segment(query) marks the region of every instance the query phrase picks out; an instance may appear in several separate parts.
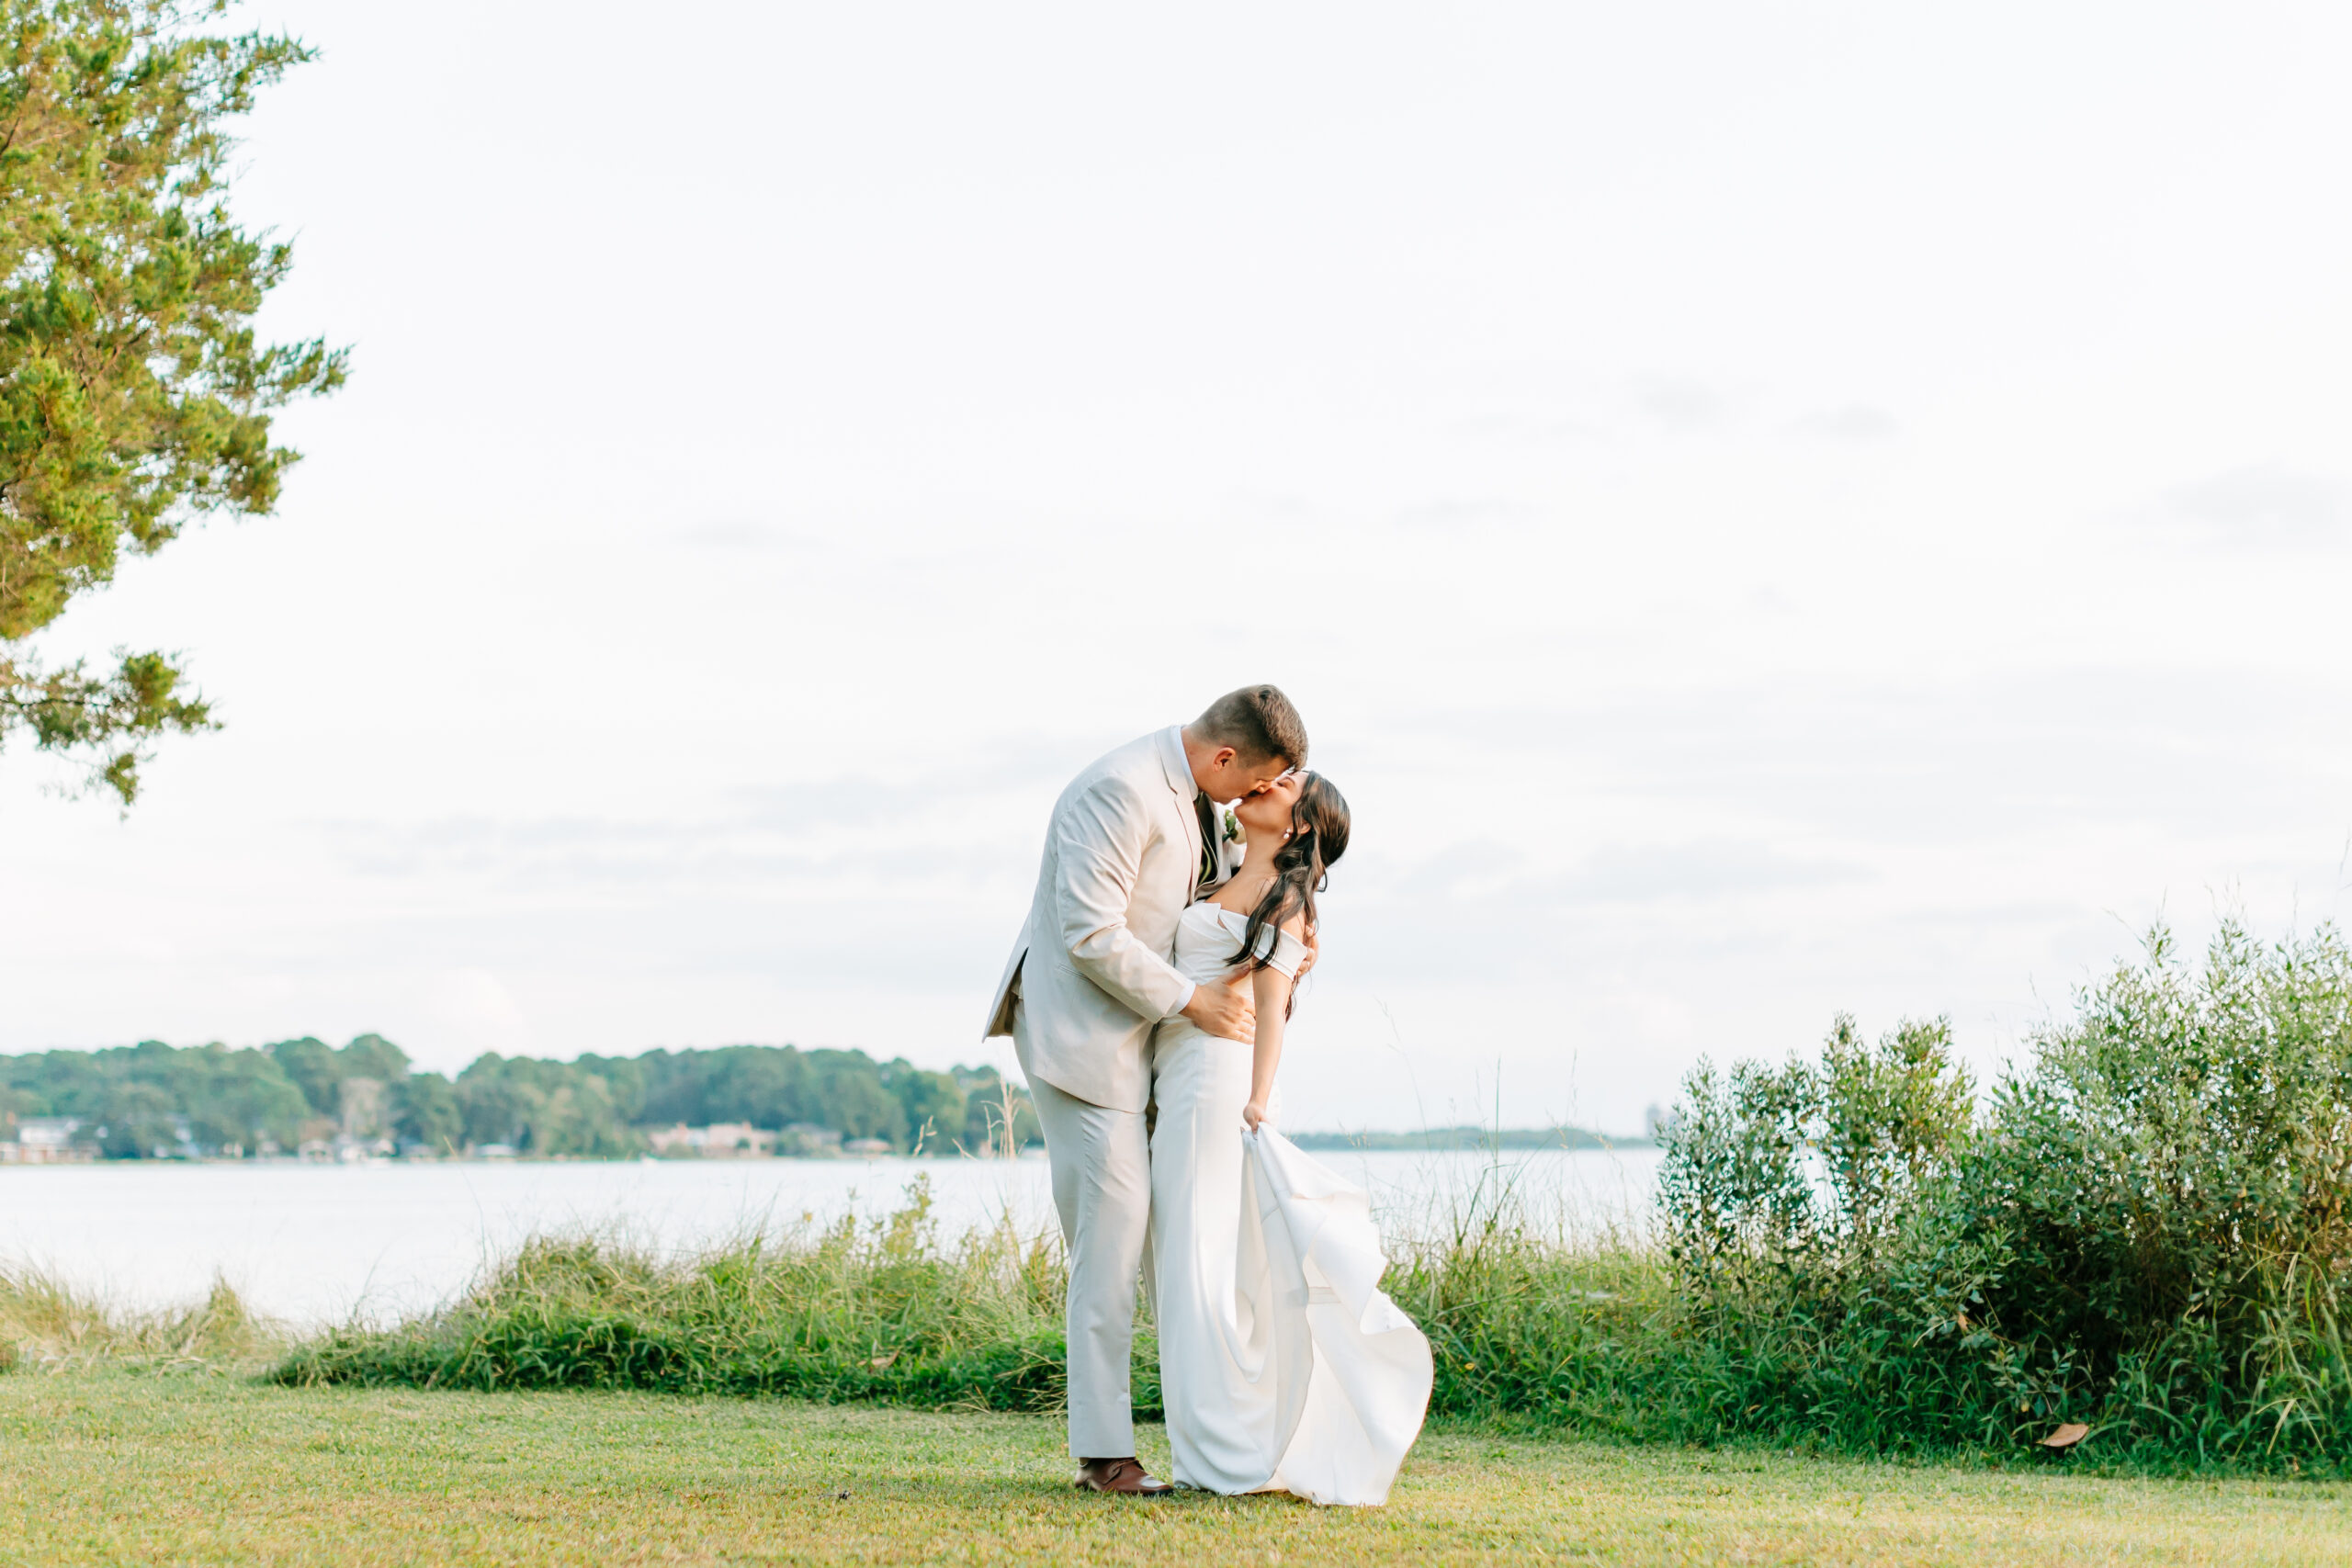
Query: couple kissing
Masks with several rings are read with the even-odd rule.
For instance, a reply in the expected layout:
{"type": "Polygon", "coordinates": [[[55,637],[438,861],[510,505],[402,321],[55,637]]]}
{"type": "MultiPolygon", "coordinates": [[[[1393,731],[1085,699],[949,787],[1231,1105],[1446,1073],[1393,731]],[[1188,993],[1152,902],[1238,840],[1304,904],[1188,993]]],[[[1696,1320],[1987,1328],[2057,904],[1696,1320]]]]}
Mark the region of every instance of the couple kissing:
{"type": "Polygon", "coordinates": [[[1277,687],[1256,684],[1218,698],[1199,717],[1122,745],[1082,771],[1055,803],[1032,907],[997,990],[986,1034],[1012,1036],[1046,1139],[1054,1200],[1069,1258],[1066,1333],[1069,1442],[1081,1488],[1152,1497],[1187,1487],[1225,1495],[1281,1490],[1322,1504],[1380,1505],[1419,1429],[1432,1383],[1428,1341],[1377,1287],[1385,1266],[1365,1193],[1298,1151],[1277,1130],[1275,1079],[1296,983],[1316,962],[1316,899],[1349,843],[1349,807],[1329,779],[1308,771],[1306,726],[1277,687]],[[1147,1283],[1159,1337],[1163,1402],[1176,1487],[1149,1476],[1136,1457],[1129,1370],[1138,1280],[1147,1283]]]}

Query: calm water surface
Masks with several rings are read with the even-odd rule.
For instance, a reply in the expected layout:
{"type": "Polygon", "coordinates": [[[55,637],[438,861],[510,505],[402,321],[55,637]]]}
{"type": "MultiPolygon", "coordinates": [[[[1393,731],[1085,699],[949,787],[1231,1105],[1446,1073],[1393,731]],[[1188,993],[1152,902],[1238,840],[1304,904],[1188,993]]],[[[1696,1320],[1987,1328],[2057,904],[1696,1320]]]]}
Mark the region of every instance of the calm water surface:
{"type": "MultiPolygon", "coordinates": [[[[771,1233],[898,1208],[912,1179],[929,1176],[942,1233],[951,1235],[1009,1217],[1026,1230],[1051,1225],[1046,1162],[1035,1156],[1013,1161],[874,1159],[321,1166],[119,1162],[77,1167],[0,1168],[0,1261],[33,1265],[121,1303],[163,1307],[200,1298],[217,1274],[237,1288],[254,1310],[306,1325],[360,1316],[380,1320],[425,1309],[458,1292],[482,1266],[531,1234],[595,1230],[677,1254],[763,1227],[771,1233]]],[[[1457,1155],[1319,1152],[1315,1156],[1368,1190],[1391,1233],[1419,1234],[1481,1193],[1508,1186],[1539,1223],[1577,1230],[1640,1222],[1654,1185],[1655,1151],[1457,1155]]]]}

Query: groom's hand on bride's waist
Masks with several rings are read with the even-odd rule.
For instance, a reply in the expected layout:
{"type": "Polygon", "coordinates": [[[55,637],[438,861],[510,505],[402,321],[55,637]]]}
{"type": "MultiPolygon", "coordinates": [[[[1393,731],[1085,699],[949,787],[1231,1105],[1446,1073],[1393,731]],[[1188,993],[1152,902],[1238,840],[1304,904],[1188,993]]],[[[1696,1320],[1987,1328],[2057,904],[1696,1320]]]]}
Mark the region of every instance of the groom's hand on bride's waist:
{"type": "Polygon", "coordinates": [[[1197,985],[1191,998],[1181,1010],[1182,1015],[1208,1035],[1254,1044],[1254,1001],[1250,994],[1232,985],[1197,985]]]}

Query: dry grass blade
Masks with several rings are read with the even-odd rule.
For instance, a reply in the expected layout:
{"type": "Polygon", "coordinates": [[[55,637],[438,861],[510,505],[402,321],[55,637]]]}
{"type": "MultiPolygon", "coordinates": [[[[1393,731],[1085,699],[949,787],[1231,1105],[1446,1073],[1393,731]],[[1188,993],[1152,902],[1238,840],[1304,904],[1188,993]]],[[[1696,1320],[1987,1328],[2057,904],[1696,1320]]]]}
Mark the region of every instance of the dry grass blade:
{"type": "Polygon", "coordinates": [[[81,1365],[124,1360],[230,1369],[255,1369],[284,1350],[285,1336],[278,1326],[251,1314],[234,1289],[217,1278],[204,1302],[185,1308],[146,1312],[107,1305],[42,1269],[0,1264],[0,1368],[59,1371],[81,1365]]]}

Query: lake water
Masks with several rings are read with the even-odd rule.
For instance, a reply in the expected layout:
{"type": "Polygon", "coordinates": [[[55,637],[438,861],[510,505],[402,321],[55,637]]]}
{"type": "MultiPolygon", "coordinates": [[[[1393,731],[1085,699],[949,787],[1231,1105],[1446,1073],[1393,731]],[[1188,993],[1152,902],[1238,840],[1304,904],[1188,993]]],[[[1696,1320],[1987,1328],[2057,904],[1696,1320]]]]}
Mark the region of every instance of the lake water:
{"type": "MultiPolygon", "coordinates": [[[[429,1308],[458,1292],[482,1266],[532,1234],[594,1229],[680,1254],[763,1226],[772,1232],[899,1207],[911,1179],[929,1176],[942,1233],[951,1235],[1010,1217],[1026,1230],[1051,1226],[1046,1165],[1035,1156],[1018,1160],[797,1160],[339,1165],[125,1163],[0,1168],[0,1262],[35,1266],[114,1303],[153,1308],[199,1300],[218,1274],[260,1313],[306,1326],[360,1315],[379,1321],[429,1308]]],[[[1579,1231],[1642,1222],[1653,1189],[1657,1155],[1640,1150],[1446,1155],[1318,1151],[1315,1156],[1366,1189],[1391,1234],[1419,1235],[1480,1193],[1508,1187],[1539,1224],[1579,1231]]]]}

